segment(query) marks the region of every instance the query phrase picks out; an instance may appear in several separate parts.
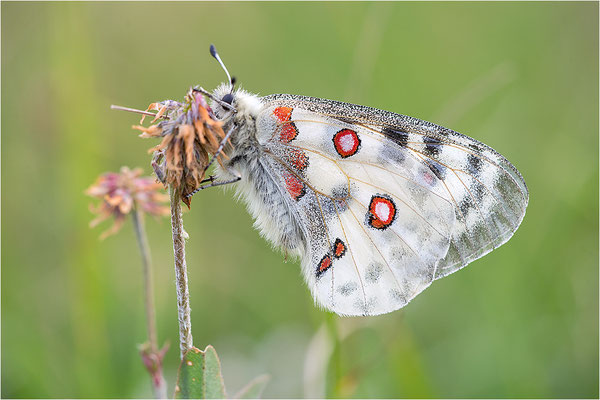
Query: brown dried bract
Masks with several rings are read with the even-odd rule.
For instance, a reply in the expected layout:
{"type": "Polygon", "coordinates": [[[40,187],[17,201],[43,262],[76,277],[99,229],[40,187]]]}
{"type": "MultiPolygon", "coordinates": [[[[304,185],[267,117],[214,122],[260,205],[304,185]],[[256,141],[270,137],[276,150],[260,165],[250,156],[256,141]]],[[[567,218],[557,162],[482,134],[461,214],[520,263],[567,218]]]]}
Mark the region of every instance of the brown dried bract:
{"type": "MultiPolygon", "coordinates": [[[[171,186],[176,190],[180,190],[183,202],[190,206],[190,198],[184,197],[198,188],[205,177],[205,171],[211,155],[215,155],[221,142],[225,136],[221,122],[216,120],[211,114],[210,109],[201,93],[190,89],[184,103],[169,101],[149,104],[148,110],[158,110],[154,121],[163,116],[170,118],[147,128],[139,125],[132,128],[142,131],[141,137],[162,137],[162,141],[156,146],[149,149],[149,153],[154,153],[155,169],[158,178],[163,184],[171,186]]],[[[222,164],[222,157],[228,158],[224,151],[216,160],[222,164]]]]}

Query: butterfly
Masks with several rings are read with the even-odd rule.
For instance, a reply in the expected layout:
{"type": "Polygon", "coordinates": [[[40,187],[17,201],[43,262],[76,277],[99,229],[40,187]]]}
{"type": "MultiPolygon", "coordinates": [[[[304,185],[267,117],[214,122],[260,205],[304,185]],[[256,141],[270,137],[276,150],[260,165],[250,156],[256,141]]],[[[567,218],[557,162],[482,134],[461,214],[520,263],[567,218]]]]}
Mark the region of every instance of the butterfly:
{"type": "Polygon", "coordinates": [[[278,94],[261,97],[237,88],[215,49],[211,45],[211,53],[227,73],[228,81],[210,93],[200,89],[212,99],[211,109],[227,133],[220,148],[227,147],[230,158],[217,168],[217,180],[197,189],[236,182],[237,193],[245,202],[261,234],[275,246],[300,257],[302,272],[317,305],[343,316],[376,315],[400,309],[435,280],[451,274],[503,244],[513,235],[523,219],[528,202],[528,189],[519,171],[501,155],[485,144],[446,128],[415,118],[364,106],[298,95],[278,94]]]}

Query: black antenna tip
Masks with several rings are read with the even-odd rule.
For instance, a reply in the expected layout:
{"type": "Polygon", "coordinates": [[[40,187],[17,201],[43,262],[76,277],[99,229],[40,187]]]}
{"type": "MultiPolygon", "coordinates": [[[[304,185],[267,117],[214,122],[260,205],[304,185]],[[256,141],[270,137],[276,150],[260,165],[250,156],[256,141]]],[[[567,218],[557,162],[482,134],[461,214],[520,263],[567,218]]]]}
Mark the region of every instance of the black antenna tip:
{"type": "Polygon", "coordinates": [[[230,82],[233,87],[237,81],[236,77],[234,75],[231,79],[231,82],[230,82]]]}
{"type": "Polygon", "coordinates": [[[215,47],[212,43],[210,46],[210,54],[215,58],[217,58],[217,52],[215,47]]]}

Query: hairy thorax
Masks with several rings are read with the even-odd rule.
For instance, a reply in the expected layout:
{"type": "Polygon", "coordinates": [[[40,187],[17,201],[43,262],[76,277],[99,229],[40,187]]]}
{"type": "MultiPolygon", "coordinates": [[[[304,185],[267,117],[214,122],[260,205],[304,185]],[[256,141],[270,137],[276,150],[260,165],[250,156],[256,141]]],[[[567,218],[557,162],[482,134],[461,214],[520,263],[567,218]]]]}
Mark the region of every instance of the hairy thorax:
{"type": "Polygon", "coordinates": [[[224,121],[224,130],[236,129],[231,138],[230,159],[224,163],[226,168],[218,167],[218,179],[229,179],[239,173],[241,180],[235,184],[238,197],[244,200],[249,211],[255,220],[255,226],[263,236],[277,247],[293,255],[299,255],[304,252],[306,239],[302,228],[298,223],[300,219],[293,214],[297,211],[289,204],[290,200],[282,188],[282,184],[278,181],[279,177],[273,175],[274,167],[265,164],[275,162],[264,154],[265,150],[258,141],[256,135],[256,120],[258,109],[255,104],[251,104],[249,108],[238,108],[239,112],[233,117],[224,121]]]}

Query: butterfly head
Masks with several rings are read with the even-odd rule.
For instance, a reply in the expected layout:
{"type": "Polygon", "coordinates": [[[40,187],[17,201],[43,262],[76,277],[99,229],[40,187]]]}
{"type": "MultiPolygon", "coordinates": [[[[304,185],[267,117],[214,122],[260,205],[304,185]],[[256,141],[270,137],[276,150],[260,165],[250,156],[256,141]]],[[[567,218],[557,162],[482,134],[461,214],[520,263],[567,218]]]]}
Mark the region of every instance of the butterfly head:
{"type": "Polygon", "coordinates": [[[260,101],[256,95],[248,92],[238,87],[233,90],[232,91],[229,83],[224,82],[216,88],[212,94],[213,99],[211,103],[211,107],[217,118],[222,120],[234,116],[244,118],[249,115],[250,116],[257,115],[260,109],[261,105],[260,101]]]}
{"type": "Polygon", "coordinates": [[[211,43],[210,49],[210,53],[219,63],[227,75],[228,81],[220,84],[210,96],[212,100],[211,107],[218,119],[225,119],[234,116],[243,118],[249,114],[256,115],[260,107],[260,102],[257,96],[234,86],[236,82],[235,77],[231,77],[228,71],[215,48],[211,43]]]}

